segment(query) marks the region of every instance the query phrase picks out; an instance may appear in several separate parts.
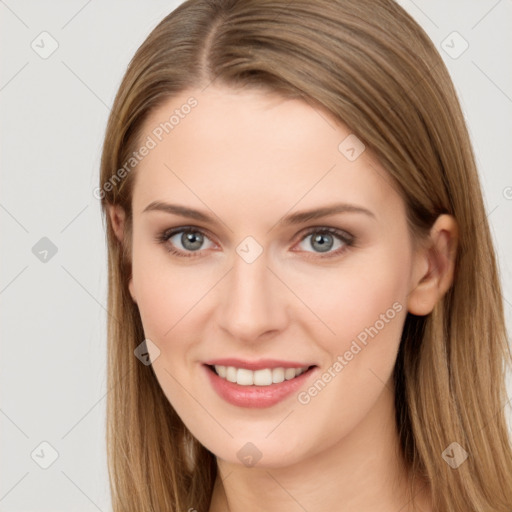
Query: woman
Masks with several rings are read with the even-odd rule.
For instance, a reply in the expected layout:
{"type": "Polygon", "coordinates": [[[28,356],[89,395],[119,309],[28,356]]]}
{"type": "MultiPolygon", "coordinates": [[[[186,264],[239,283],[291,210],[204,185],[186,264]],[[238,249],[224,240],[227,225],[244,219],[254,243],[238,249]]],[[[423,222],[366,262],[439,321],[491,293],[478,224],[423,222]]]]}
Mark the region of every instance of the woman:
{"type": "Polygon", "coordinates": [[[390,0],[188,0],[155,28],[134,56],[114,102],[103,147],[100,192],[106,219],[109,257],[109,380],[107,440],[114,511],[167,510],[227,511],[326,510],[510,511],[512,507],[512,453],[504,412],[506,400],[504,362],[510,362],[496,263],[468,132],[448,72],[428,37],[403,9],[390,0]]]}

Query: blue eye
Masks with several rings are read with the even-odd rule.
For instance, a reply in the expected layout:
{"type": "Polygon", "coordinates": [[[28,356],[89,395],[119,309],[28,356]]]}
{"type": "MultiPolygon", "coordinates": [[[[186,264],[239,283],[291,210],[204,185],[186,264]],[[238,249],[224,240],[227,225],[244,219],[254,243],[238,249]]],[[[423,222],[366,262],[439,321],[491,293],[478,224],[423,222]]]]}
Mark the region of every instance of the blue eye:
{"type": "MultiPolygon", "coordinates": [[[[167,230],[157,236],[156,240],[160,243],[167,244],[167,250],[172,254],[181,257],[194,257],[201,256],[202,249],[210,248],[214,245],[204,231],[198,228],[191,226],[184,226],[177,228],[167,230]],[[205,241],[210,241],[211,247],[204,247],[205,241]]],[[[302,236],[300,243],[304,243],[308,238],[312,238],[308,244],[314,251],[303,250],[307,253],[312,252],[318,254],[320,258],[324,258],[339,255],[349,247],[354,245],[355,237],[344,231],[335,228],[323,227],[316,227],[314,228],[309,228],[308,232],[302,236]]]]}
{"type": "Polygon", "coordinates": [[[201,230],[192,227],[188,228],[184,227],[164,232],[157,238],[160,243],[170,242],[171,248],[168,248],[169,252],[180,256],[189,257],[193,257],[197,255],[195,253],[199,251],[205,240],[210,240],[201,230]],[[178,244],[182,245],[176,250],[175,248],[178,244]],[[171,240],[176,237],[176,240],[171,240]]]}
{"type": "Polygon", "coordinates": [[[311,239],[307,245],[314,248],[316,252],[329,254],[327,256],[337,255],[344,251],[348,247],[352,246],[354,243],[354,237],[343,231],[333,228],[323,227],[325,228],[316,228],[310,229],[301,242],[303,242],[309,238],[311,239]],[[338,246],[333,252],[332,250],[338,240],[338,246]]]}

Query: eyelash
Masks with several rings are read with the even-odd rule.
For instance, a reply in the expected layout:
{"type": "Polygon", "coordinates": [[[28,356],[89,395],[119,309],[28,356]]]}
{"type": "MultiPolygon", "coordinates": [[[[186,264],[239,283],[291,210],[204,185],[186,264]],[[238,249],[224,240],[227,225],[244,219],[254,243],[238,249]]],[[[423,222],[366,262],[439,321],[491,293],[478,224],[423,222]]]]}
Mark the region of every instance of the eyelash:
{"type": "MultiPolygon", "coordinates": [[[[315,234],[330,234],[335,236],[345,245],[333,252],[328,252],[323,256],[319,253],[313,253],[319,256],[306,256],[306,258],[323,259],[339,256],[349,248],[355,245],[355,237],[349,233],[336,228],[326,227],[311,227],[305,232],[299,242],[301,242],[310,235],[315,234]]],[[[164,244],[173,236],[179,233],[186,232],[200,233],[204,237],[211,239],[203,230],[192,226],[182,226],[178,228],[168,229],[157,235],[156,239],[157,243],[164,244]]],[[[172,247],[166,247],[168,252],[179,257],[183,257],[187,258],[200,256],[201,250],[195,251],[190,251],[185,253],[172,247]]],[[[308,250],[306,254],[310,254],[308,250]]]]}

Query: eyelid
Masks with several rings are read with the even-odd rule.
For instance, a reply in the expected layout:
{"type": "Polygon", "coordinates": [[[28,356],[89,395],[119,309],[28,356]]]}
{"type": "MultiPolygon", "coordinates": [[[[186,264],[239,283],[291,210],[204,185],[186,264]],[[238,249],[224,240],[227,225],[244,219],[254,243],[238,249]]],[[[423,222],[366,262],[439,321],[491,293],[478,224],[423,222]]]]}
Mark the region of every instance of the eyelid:
{"type": "Polygon", "coordinates": [[[300,232],[299,234],[301,238],[299,239],[301,240],[310,235],[314,233],[327,233],[332,234],[342,239],[347,242],[355,240],[355,236],[343,229],[327,226],[311,226],[300,232]]]}

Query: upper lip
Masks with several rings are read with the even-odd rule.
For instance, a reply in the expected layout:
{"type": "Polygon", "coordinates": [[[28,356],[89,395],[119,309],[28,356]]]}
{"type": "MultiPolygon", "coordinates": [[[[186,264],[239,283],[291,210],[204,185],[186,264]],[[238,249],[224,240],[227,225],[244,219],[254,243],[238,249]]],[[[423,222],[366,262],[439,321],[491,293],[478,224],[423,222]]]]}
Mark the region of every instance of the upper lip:
{"type": "Polygon", "coordinates": [[[251,361],[246,359],[228,358],[223,358],[221,359],[214,359],[204,362],[204,364],[212,366],[218,365],[221,366],[230,366],[238,368],[242,368],[252,370],[258,370],[268,368],[277,368],[281,367],[286,368],[300,368],[314,366],[312,364],[294,361],[288,361],[273,359],[262,359],[255,361],[251,361]]]}

